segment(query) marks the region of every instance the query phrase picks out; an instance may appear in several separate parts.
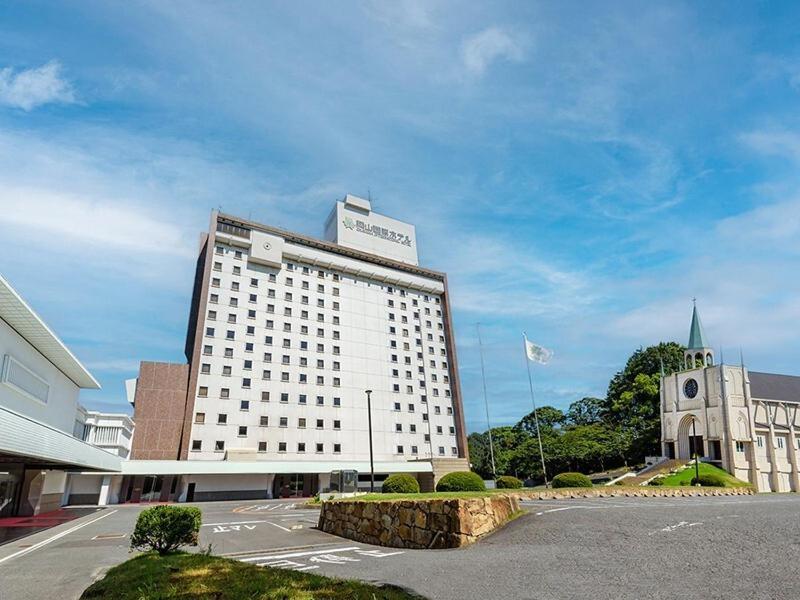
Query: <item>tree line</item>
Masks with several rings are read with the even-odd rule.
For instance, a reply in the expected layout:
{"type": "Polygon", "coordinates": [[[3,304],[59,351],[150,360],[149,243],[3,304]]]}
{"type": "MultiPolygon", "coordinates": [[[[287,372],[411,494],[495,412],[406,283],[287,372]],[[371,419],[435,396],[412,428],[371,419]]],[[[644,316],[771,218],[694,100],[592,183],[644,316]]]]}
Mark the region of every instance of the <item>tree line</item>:
{"type": "MultiPolygon", "coordinates": [[[[586,397],[573,402],[565,412],[551,406],[538,407],[537,413],[547,471],[550,476],[567,471],[590,473],[643,462],[645,455],[660,455],[660,408],[659,379],[662,372],[668,374],[681,370],[684,347],[673,341],[634,351],[624,368],[611,378],[605,398],[586,397]]],[[[515,425],[492,428],[496,476],[513,475],[522,479],[542,480],[542,469],[534,413],[530,412],[515,425]]],[[[474,470],[486,479],[493,478],[490,456],[489,436],[487,432],[473,433],[468,437],[470,458],[474,470]]]]}

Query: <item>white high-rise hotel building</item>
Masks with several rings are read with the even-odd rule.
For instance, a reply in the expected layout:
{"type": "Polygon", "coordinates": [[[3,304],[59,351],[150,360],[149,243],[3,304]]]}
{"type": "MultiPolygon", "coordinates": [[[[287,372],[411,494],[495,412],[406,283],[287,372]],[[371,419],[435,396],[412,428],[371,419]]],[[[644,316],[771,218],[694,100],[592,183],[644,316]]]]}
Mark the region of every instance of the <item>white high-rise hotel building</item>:
{"type": "Polygon", "coordinates": [[[419,266],[414,226],[373,212],[368,201],[349,195],[335,205],[326,224],[324,241],[214,212],[209,232],[202,237],[186,349],[188,366],[143,362],[135,394],[135,432],[132,459],[141,461],[141,476],[129,475],[122,486],[123,498],[133,499],[158,485],[160,498],[256,497],[292,493],[312,494],[326,485],[329,471],[349,468],[368,473],[369,441],[367,390],[371,391],[372,433],[376,470],[383,475],[399,471],[416,473],[429,488],[436,471],[468,469],[467,451],[446,275],[419,266]],[[220,463],[209,469],[186,468],[193,461],[220,463]],[[223,479],[232,473],[240,474],[236,483],[223,479]],[[162,477],[147,484],[147,475],[162,477]]]}

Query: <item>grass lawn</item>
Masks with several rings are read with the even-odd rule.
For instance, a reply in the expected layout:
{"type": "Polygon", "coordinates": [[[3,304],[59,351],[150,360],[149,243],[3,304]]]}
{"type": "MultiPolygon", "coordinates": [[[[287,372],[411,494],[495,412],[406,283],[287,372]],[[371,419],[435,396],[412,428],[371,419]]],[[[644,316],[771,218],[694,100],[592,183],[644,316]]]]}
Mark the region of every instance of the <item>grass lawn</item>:
{"type": "MultiPolygon", "coordinates": [[[[725,471],[710,464],[701,462],[699,465],[699,471],[700,475],[716,474],[725,480],[725,487],[749,487],[748,483],[739,480],[734,477],[725,471]]],[[[695,468],[691,464],[689,467],[677,473],[669,475],[663,479],[663,486],[667,486],[671,487],[678,486],[691,486],[691,481],[695,476],[695,468]]]]}
{"type": "Polygon", "coordinates": [[[379,587],[359,582],[329,578],[302,572],[266,567],[260,567],[229,559],[202,554],[176,553],[161,557],[154,553],[147,553],[135,557],[111,569],[103,579],[91,585],[82,595],[80,599],[137,600],[204,600],[377,600],[418,600],[422,598],[392,587],[379,587]]]}

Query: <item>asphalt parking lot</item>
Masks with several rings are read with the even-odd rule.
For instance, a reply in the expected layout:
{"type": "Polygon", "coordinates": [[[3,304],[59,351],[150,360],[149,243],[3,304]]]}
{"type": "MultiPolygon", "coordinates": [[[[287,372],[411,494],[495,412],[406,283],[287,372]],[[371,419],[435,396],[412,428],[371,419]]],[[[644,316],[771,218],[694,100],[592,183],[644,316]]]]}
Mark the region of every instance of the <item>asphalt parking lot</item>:
{"type": "MultiPolygon", "coordinates": [[[[800,577],[796,565],[800,552],[800,496],[792,494],[733,497],[653,499],[643,498],[571,500],[524,503],[528,513],[475,546],[460,550],[403,550],[375,547],[346,540],[314,530],[318,511],[300,508],[290,501],[199,503],[203,513],[200,547],[211,545],[213,553],[252,563],[399,585],[434,599],[506,598],[513,599],[588,598],[797,598],[800,594],[800,577]]],[[[44,598],[59,590],[58,598],[74,598],[105,569],[129,557],[128,536],[141,507],[115,505],[78,520],[0,547],[0,600],[44,598]]]]}
{"type": "Polygon", "coordinates": [[[320,565],[319,573],[398,584],[436,600],[503,598],[508,599],[723,599],[795,599],[800,597],[800,575],[797,564],[800,553],[800,496],[793,494],[751,496],[661,499],[639,498],[549,501],[525,503],[528,513],[477,544],[462,550],[410,551],[373,565],[349,562],[338,565],[320,565]]]}
{"type": "MultiPolygon", "coordinates": [[[[108,568],[130,557],[129,538],[138,515],[145,505],[115,505],[95,512],[76,520],[0,546],[0,600],[29,600],[52,597],[53,590],[58,590],[58,598],[77,598],[88,585],[108,568]]],[[[318,511],[299,508],[294,501],[269,500],[242,502],[219,502],[195,504],[203,511],[203,525],[200,533],[199,548],[211,547],[213,553],[245,558],[252,555],[283,554],[290,550],[341,546],[341,539],[312,529],[317,523],[318,511]]]]}

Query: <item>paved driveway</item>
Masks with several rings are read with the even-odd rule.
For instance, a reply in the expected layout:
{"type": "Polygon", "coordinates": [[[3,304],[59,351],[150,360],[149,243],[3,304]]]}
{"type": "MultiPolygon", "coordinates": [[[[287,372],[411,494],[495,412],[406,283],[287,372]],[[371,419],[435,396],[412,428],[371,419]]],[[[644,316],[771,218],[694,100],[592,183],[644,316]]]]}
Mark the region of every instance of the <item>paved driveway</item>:
{"type": "MultiPolygon", "coordinates": [[[[737,497],[662,499],[635,498],[525,502],[529,513],[476,545],[462,550],[397,550],[350,542],[312,529],[318,512],[298,508],[290,501],[200,504],[204,523],[200,538],[202,546],[212,545],[213,552],[247,562],[405,586],[433,599],[530,599],[751,598],[792,599],[800,596],[800,577],[797,566],[800,555],[800,496],[790,494],[737,497]]],[[[140,507],[112,507],[73,522],[0,548],[0,600],[46,598],[58,589],[60,598],[74,598],[107,567],[128,558],[128,538],[140,507]]]]}
{"type": "Polygon", "coordinates": [[[383,561],[322,564],[314,572],[402,585],[437,600],[502,599],[713,599],[795,599],[800,597],[800,496],[792,494],[752,496],[667,499],[619,499],[573,500],[524,503],[530,512],[479,543],[462,550],[410,551],[383,561]]]}
{"type": "MultiPolygon", "coordinates": [[[[146,506],[118,505],[108,507],[76,520],[0,546],[0,600],[36,600],[48,597],[77,598],[88,585],[108,568],[130,558],[129,537],[139,513],[146,506]]],[[[249,555],[254,553],[279,552],[300,548],[335,546],[341,543],[340,539],[310,528],[317,522],[318,511],[298,508],[293,501],[276,500],[257,502],[220,502],[195,504],[204,512],[200,538],[200,548],[211,546],[214,554],[249,555]]]]}

